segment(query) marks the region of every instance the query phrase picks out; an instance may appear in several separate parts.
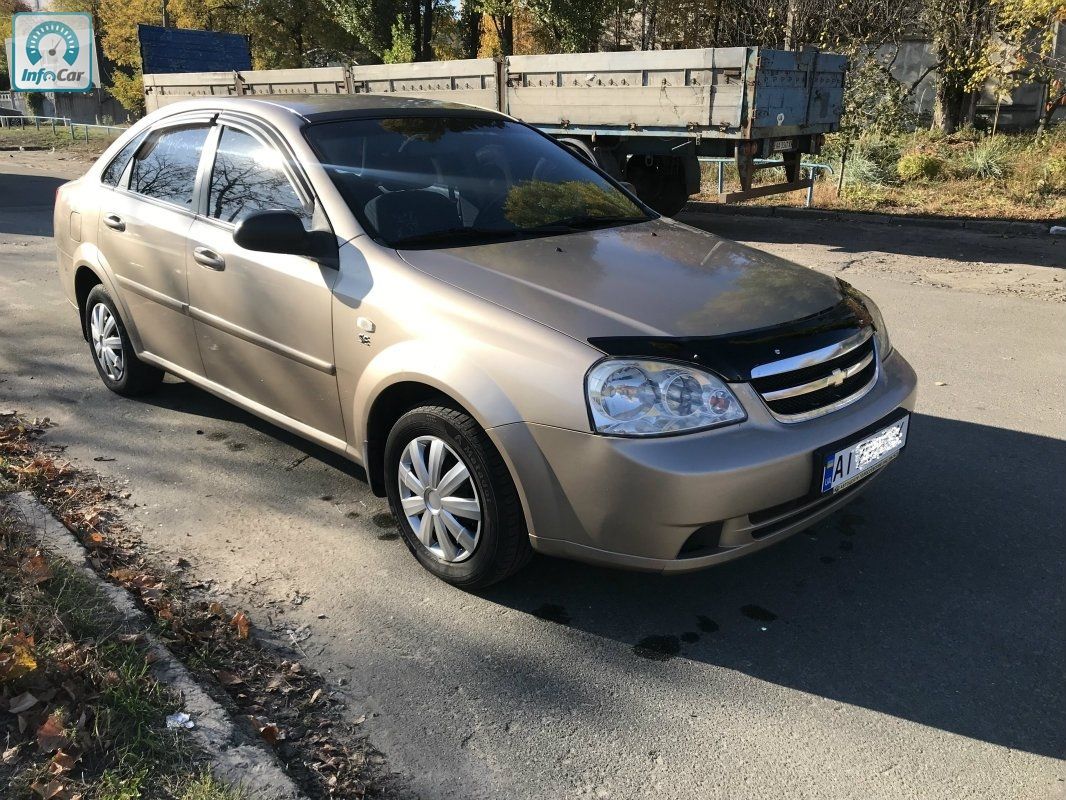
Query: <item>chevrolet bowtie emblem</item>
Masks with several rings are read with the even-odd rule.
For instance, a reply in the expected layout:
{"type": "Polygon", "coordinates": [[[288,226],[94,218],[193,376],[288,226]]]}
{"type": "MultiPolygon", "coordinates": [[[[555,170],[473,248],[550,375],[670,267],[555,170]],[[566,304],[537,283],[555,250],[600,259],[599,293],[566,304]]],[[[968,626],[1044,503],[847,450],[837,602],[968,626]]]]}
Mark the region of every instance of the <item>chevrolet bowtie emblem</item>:
{"type": "Polygon", "coordinates": [[[841,369],[835,369],[828,377],[828,384],[831,386],[841,386],[845,379],[845,372],[841,369]]]}

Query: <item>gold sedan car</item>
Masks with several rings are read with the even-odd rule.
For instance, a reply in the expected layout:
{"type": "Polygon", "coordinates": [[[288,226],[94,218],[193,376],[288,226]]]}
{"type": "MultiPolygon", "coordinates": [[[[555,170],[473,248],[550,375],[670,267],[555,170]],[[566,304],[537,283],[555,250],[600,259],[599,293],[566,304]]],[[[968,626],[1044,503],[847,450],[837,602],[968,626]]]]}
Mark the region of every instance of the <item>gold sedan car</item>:
{"type": "Polygon", "coordinates": [[[121,396],[147,392],[170,373],[363,465],[373,491],[387,496],[408,547],[427,570],[458,586],[475,589],[513,574],[535,552],[660,573],[695,570],[755,551],[805,528],[854,498],[905,447],[916,382],[910,366],[893,348],[874,302],[835,279],[656,215],[617,182],[537,130],[496,112],[424,100],[367,96],[291,96],[283,99],[207,98],[169,105],[141,121],[111,147],[87,174],[58,192],[54,227],[61,276],[103,383],[121,396]]]}

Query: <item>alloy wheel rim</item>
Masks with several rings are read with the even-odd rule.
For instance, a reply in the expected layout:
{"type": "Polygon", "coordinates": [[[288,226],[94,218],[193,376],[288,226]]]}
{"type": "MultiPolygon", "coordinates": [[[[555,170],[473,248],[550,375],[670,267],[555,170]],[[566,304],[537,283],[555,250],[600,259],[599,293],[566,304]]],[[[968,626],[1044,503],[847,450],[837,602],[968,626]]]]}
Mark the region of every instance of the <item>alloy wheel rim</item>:
{"type": "Polygon", "coordinates": [[[90,339],[97,362],[111,381],[120,381],[124,373],[124,352],[116,318],[108,307],[102,303],[98,303],[92,309],[90,319],[90,339]]]}
{"type": "Polygon", "coordinates": [[[400,500],[404,515],[421,545],[440,561],[447,563],[459,563],[471,557],[479,544],[482,524],[482,511],[479,497],[468,467],[455,451],[439,437],[418,436],[406,445],[401,455],[398,470],[400,500]]]}

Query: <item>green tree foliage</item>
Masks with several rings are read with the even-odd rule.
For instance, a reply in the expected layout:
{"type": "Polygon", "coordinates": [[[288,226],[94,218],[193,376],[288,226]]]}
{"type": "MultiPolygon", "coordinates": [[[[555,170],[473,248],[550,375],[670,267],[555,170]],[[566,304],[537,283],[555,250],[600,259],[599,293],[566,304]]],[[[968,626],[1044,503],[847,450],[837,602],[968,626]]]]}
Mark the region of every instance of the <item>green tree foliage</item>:
{"type": "MultiPolygon", "coordinates": [[[[0,42],[11,37],[12,29],[12,14],[21,12],[30,11],[29,6],[22,0],[0,0],[0,42]]],[[[10,88],[9,68],[6,48],[0,48],[0,89],[5,90],[10,88]]]]}
{"type": "MultiPolygon", "coordinates": [[[[993,73],[992,78],[1003,90],[1009,90],[1028,80],[1044,86],[1045,98],[1040,127],[1041,132],[1046,130],[1056,109],[1066,103],[1066,58],[1056,50],[1056,31],[1066,23],[1066,0],[989,0],[996,13],[996,35],[989,58],[993,73]]],[[[1066,36],[1061,30],[1058,36],[1066,36]]]]}
{"type": "Polygon", "coordinates": [[[336,21],[361,42],[366,49],[378,59],[392,63],[403,61],[426,61],[434,59],[433,46],[434,25],[439,6],[448,0],[324,0],[332,11],[336,21]]]}
{"type": "Polygon", "coordinates": [[[587,52],[597,50],[607,21],[602,0],[525,0],[525,5],[540,29],[540,33],[548,49],[564,52],[587,52]]]}
{"type": "Polygon", "coordinates": [[[375,59],[383,60],[386,52],[392,47],[393,31],[397,18],[402,16],[402,0],[326,0],[333,17],[342,27],[359,40],[362,45],[375,59]]]}
{"type": "Polygon", "coordinates": [[[383,54],[383,63],[408,63],[414,61],[416,44],[413,26],[407,23],[402,15],[398,15],[391,29],[391,45],[383,54]]]}

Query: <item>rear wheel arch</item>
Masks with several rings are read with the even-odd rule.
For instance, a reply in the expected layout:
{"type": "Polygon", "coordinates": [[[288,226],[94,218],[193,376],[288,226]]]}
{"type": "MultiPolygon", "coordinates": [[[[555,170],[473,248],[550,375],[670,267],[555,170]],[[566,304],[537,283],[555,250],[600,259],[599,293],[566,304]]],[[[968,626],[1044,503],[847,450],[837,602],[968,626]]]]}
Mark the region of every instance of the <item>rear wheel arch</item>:
{"type": "Polygon", "coordinates": [[[83,264],[76,269],[74,280],[75,294],[83,336],[88,341],[88,332],[85,322],[85,314],[86,302],[89,294],[95,286],[104,284],[103,280],[91,267],[83,264]]]}

